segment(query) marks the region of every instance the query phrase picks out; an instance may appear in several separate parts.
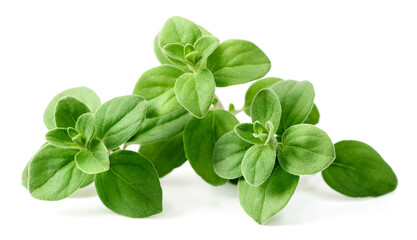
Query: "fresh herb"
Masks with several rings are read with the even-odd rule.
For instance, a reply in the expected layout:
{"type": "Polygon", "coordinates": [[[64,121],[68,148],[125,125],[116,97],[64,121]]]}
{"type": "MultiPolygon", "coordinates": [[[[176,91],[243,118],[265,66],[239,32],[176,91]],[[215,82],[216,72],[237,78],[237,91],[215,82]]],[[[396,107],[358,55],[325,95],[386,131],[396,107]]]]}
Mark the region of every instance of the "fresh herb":
{"type": "Polygon", "coordinates": [[[315,103],[315,92],[312,84],[307,81],[285,80],[273,77],[262,78],[269,72],[272,64],[264,52],[254,44],[245,40],[231,40],[221,41],[199,25],[180,17],[171,17],[154,39],[154,51],[161,65],[144,72],[137,82],[132,95],[115,98],[103,104],[93,91],[84,87],[69,89],[55,96],[44,113],[44,123],[49,130],[46,134],[46,142],[27,164],[22,175],[22,183],[35,198],[50,201],[64,199],[79,189],[94,182],[99,197],[105,206],[119,214],[135,218],[151,216],[162,211],[162,192],[159,179],[182,165],[187,159],[195,172],[207,183],[217,186],[230,182],[238,185],[240,203],[246,213],[258,223],[263,224],[285,207],[295,192],[300,176],[321,173],[325,182],[336,191],[351,197],[380,196],[395,190],[397,183],[396,174],[376,151],[365,143],[354,141],[342,141],[334,144],[326,132],[316,126],[319,122],[320,114],[315,103]],[[249,82],[257,79],[247,90],[243,108],[238,110],[232,103],[227,112],[215,92],[217,87],[225,87],[249,82]],[[251,123],[239,123],[235,115],[242,111],[251,117],[251,123]],[[140,145],[138,152],[124,150],[127,145],[140,145]]]}

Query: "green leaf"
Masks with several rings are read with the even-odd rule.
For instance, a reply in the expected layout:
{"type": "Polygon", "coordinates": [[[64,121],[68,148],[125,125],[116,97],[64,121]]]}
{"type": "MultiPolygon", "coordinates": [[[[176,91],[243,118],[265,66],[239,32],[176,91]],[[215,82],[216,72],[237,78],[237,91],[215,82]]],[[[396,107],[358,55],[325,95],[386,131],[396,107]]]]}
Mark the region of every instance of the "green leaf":
{"type": "Polygon", "coordinates": [[[177,135],[182,132],[187,122],[191,116],[185,108],[181,108],[173,112],[165,115],[159,118],[145,119],[140,129],[126,144],[141,144],[157,142],[171,138],[177,135]]]}
{"type": "Polygon", "coordinates": [[[74,149],[79,149],[80,147],[77,143],[73,142],[72,138],[68,135],[68,132],[66,128],[58,128],[48,131],[45,137],[49,144],[59,148],[74,149]]]}
{"type": "Polygon", "coordinates": [[[249,143],[254,144],[264,144],[266,140],[266,136],[264,141],[259,138],[254,136],[255,131],[254,130],[254,124],[250,123],[241,123],[237,125],[236,125],[234,129],[235,133],[243,140],[249,143]]]}
{"type": "Polygon", "coordinates": [[[44,113],[43,120],[46,126],[50,130],[56,128],[54,114],[56,106],[58,100],[65,96],[70,96],[75,98],[87,105],[89,109],[93,112],[95,112],[97,108],[101,105],[100,100],[96,93],[90,89],[86,87],[79,87],[75,88],[68,89],[56,95],[51,101],[48,105],[44,113]]]}
{"type": "Polygon", "coordinates": [[[249,184],[254,186],[258,186],[265,182],[268,179],[272,172],[275,164],[276,154],[276,150],[273,145],[267,144],[269,145],[255,145],[249,148],[247,152],[246,152],[242,161],[242,174],[245,179],[249,184]]]}
{"type": "Polygon", "coordinates": [[[200,58],[199,55],[200,54],[196,51],[194,51],[190,53],[185,56],[185,60],[186,59],[188,64],[193,65],[197,64],[200,58]]]}
{"type": "Polygon", "coordinates": [[[187,73],[178,78],[175,84],[174,92],[176,96],[179,103],[193,115],[198,118],[204,118],[208,112],[213,101],[214,94],[216,85],[213,76],[209,70],[205,69],[201,69],[195,74],[191,73],[187,73]]]}
{"type": "Polygon", "coordinates": [[[95,174],[109,170],[109,162],[108,151],[106,147],[102,141],[96,138],[93,138],[91,143],[88,149],[82,150],[75,155],[75,161],[78,168],[82,171],[88,174],[95,174]]]}
{"type": "Polygon", "coordinates": [[[38,199],[52,201],[64,199],[69,196],[79,188],[86,178],[86,174],[81,171],[77,168],[73,157],[77,154],[78,150],[57,148],[51,145],[46,145],[39,150],[30,163],[29,168],[29,190],[32,196],[38,199]]]}
{"type": "Polygon", "coordinates": [[[326,169],[322,173],[323,178],[328,185],[339,193],[352,197],[375,197],[383,195],[393,191],[396,189],[398,182],[397,178],[392,169],[372,147],[362,142],[350,140],[346,140],[335,143],[336,154],[336,158],[332,164],[326,169]]]}
{"type": "Polygon", "coordinates": [[[96,113],[96,136],[103,141],[107,148],[108,149],[113,149],[124,143],[132,137],[139,129],[146,116],[146,102],[141,96],[129,95],[128,96],[116,97],[100,106],[96,113]]]}
{"type": "Polygon", "coordinates": [[[328,135],[321,129],[315,126],[307,124],[301,124],[290,127],[286,130],[282,138],[282,148],[279,152],[278,159],[281,166],[290,173],[297,175],[305,175],[317,173],[327,168],[332,163],[335,158],[335,150],[332,142],[328,135]]]}
{"type": "Polygon", "coordinates": [[[251,108],[251,116],[253,122],[258,121],[265,126],[268,121],[272,122],[273,128],[273,132],[275,133],[279,126],[282,112],[281,107],[280,101],[278,97],[275,92],[270,89],[263,89],[257,93],[252,103],[251,108]]]}
{"type": "Polygon", "coordinates": [[[85,138],[86,143],[89,144],[94,135],[95,131],[95,118],[94,114],[90,113],[86,113],[82,115],[78,118],[78,119],[75,126],[75,130],[84,136],[85,138]]]}
{"type": "Polygon", "coordinates": [[[240,40],[229,40],[220,44],[213,53],[208,58],[207,63],[207,67],[213,74],[216,82],[216,86],[220,87],[224,87],[232,85],[241,84],[258,79],[266,75],[269,71],[271,67],[270,59],[254,44],[248,41],[240,40]]]}
{"type": "Polygon", "coordinates": [[[154,118],[159,117],[174,111],[181,108],[181,104],[178,102],[174,92],[174,88],[177,78],[184,74],[184,71],[176,67],[168,65],[163,65],[149,70],[142,74],[137,83],[133,92],[133,94],[142,96],[148,101],[147,114],[147,118],[154,118]]]}
{"type": "Polygon", "coordinates": [[[184,18],[175,16],[167,20],[164,25],[159,35],[159,45],[162,49],[166,45],[171,43],[175,43],[182,44],[184,47],[187,43],[194,44],[202,35],[202,34],[198,26],[194,23],[184,18]]]}
{"type": "Polygon", "coordinates": [[[85,113],[90,112],[90,110],[85,104],[73,97],[67,96],[65,96],[58,100],[56,106],[54,115],[55,119],[55,123],[56,127],[61,128],[75,127],[78,118],[85,113]]]}
{"type": "Polygon", "coordinates": [[[89,186],[94,180],[95,175],[91,174],[87,174],[87,177],[86,178],[80,187],[81,188],[83,188],[89,186]]]}
{"type": "Polygon", "coordinates": [[[159,45],[158,38],[159,34],[158,33],[154,39],[154,52],[156,56],[156,57],[161,64],[172,64],[172,63],[164,54],[161,49],[159,45]]]}
{"type": "Polygon", "coordinates": [[[161,141],[148,144],[143,144],[140,146],[139,153],[149,159],[153,164],[159,176],[162,177],[166,175],[176,168],[180,166],[187,160],[185,154],[184,150],[183,137],[182,133],[172,138],[161,141]]]}
{"type": "Polygon", "coordinates": [[[21,180],[23,182],[21,182],[24,187],[27,188],[28,188],[28,178],[29,166],[31,159],[26,165],[22,173],[21,180]]]}
{"type": "Polygon", "coordinates": [[[240,204],[248,215],[260,224],[264,224],[273,216],[283,209],[288,203],[296,189],[300,177],[287,173],[283,168],[276,167],[267,181],[257,187],[249,185],[244,179],[240,179],[238,183],[238,187],[240,204]]]}
{"type": "Polygon", "coordinates": [[[207,57],[213,53],[219,44],[219,40],[215,37],[211,36],[204,36],[200,38],[194,43],[195,48],[201,57],[207,57]]]}
{"type": "Polygon", "coordinates": [[[98,195],[101,200],[106,207],[115,212],[122,215],[134,218],[141,218],[150,216],[162,212],[162,191],[158,177],[153,167],[151,162],[144,157],[135,152],[123,150],[110,154],[110,170],[96,175],[95,180],[95,184],[98,195]]]}
{"type": "Polygon", "coordinates": [[[217,109],[209,112],[206,117],[202,119],[194,118],[190,119],[184,129],[184,147],[187,158],[195,171],[200,176],[208,183],[216,186],[224,184],[226,180],[220,177],[214,172],[212,156],[213,150],[215,143],[221,136],[230,131],[231,131],[238,122],[234,115],[224,110],[217,109]]]}
{"type": "Polygon", "coordinates": [[[307,118],[303,123],[315,125],[319,123],[320,115],[320,114],[316,105],[317,104],[314,104],[312,109],[307,118]]]}
{"type": "Polygon", "coordinates": [[[258,80],[251,85],[248,89],[245,95],[245,99],[244,110],[246,114],[250,116],[250,108],[253,100],[256,94],[262,89],[271,87],[273,85],[279,81],[283,80],[282,79],[273,77],[268,77],[270,78],[266,78],[258,80]]]}
{"type": "Polygon", "coordinates": [[[242,176],[241,163],[246,152],[252,145],[238,137],[234,131],[225,134],[219,138],[215,145],[213,152],[213,165],[215,173],[221,177],[227,179],[234,179],[238,178],[242,176]]]}
{"type": "Polygon", "coordinates": [[[313,85],[307,81],[303,81],[299,82],[291,80],[284,81],[280,81],[272,86],[271,88],[278,96],[280,100],[282,111],[282,117],[279,128],[277,134],[282,135],[285,130],[294,125],[302,123],[308,116],[312,108],[314,103],[314,99],[315,95],[313,85]]]}
{"type": "Polygon", "coordinates": [[[184,46],[180,44],[176,43],[172,43],[165,45],[162,49],[163,53],[168,57],[179,61],[184,61],[185,57],[184,52],[184,46]]]}

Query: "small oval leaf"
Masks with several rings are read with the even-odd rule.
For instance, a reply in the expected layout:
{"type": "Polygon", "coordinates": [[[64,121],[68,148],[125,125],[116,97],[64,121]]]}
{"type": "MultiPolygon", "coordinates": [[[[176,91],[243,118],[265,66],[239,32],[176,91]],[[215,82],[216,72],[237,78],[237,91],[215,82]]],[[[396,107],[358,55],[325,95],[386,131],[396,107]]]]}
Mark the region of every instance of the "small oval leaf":
{"type": "Polygon", "coordinates": [[[282,112],[280,101],[278,97],[274,91],[270,89],[263,89],[258,92],[253,100],[251,107],[251,114],[252,122],[259,121],[265,126],[268,121],[272,122],[273,127],[272,131],[275,133],[279,126],[282,112]]]}
{"type": "Polygon", "coordinates": [[[269,145],[255,145],[248,149],[248,151],[246,152],[242,161],[242,173],[247,183],[253,186],[258,186],[265,182],[268,179],[272,172],[275,164],[276,156],[276,150],[273,145],[267,144],[269,145]]]}
{"type": "Polygon", "coordinates": [[[264,76],[269,72],[271,65],[269,58],[265,54],[265,53],[254,44],[248,41],[242,40],[227,40],[219,45],[213,53],[207,58],[207,68],[212,72],[216,82],[216,87],[224,87],[232,85],[241,84],[258,79],[264,76]]]}
{"type": "Polygon", "coordinates": [[[215,89],[215,82],[212,74],[209,70],[205,69],[201,69],[195,74],[191,73],[187,73],[178,78],[175,84],[174,90],[176,96],[179,103],[193,115],[198,118],[203,118],[207,114],[213,100],[215,89]]]}
{"type": "Polygon", "coordinates": [[[102,140],[108,149],[114,149],[127,141],[138,131],[145,118],[146,112],[146,102],[141,96],[129,95],[127,96],[117,97],[103,104],[96,112],[96,137],[102,140]]]}
{"type": "Polygon", "coordinates": [[[82,150],[75,155],[75,161],[78,168],[82,171],[88,174],[95,174],[103,172],[109,170],[109,162],[108,151],[104,143],[100,140],[95,138],[92,141],[88,149],[82,150]]]}
{"type": "Polygon", "coordinates": [[[262,224],[266,223],[269,219],[283,209],[289,201],[294,193],[298,183],[299,177],[288,173],[280,167],[276,167],[267,181],[257,187],[249,185],[244,179],[240,179],[238,183],[238,187],[240,204],[248,215],[254,219],[257,223],[262,224]]]}
{"type": "Polygon", "coordinates": [[[282,142],[283,146],[279,153],[278,159],[281,166],[290,173],[297,175],[308,175],[317,173],[327,168],[332,163],[335,158],[335,150],[332,142],[328,135],[321,129],[315,126],[307,124],[299,124],[289,128],[283,133],[282,142]]]}
{"type": "Polygon", "coordinates": [[[115,212],[122,215],[134,218],[143,218],[162,212],[162,191],[157,174],[151,162],[139,154],[133,151],[121,150],[110,155],[110,170],[96,175],[95,180],[95,184],[98,196],[106,207],[115,212]]]}
{"type": "Polygon", "coordinates": [[[57,102],[54,114],[55,122],[56,127],[61,128],[75,127],[78,118],[85,113],[91,112],[90,111],[90,109],[83,103],[74,97],[66,96],[64,97],[63,97],[57,102]]]}
{"type": "Polygon", "coordinates": [[[336,154],[336,158],[332,164],[325,170],[322,173],[323,178],[328,185],[339,193],[352,197],[367,197],[371,196],[376,197],[386,194],[395,190],[398,183],[397,177],[392,169],[372,147],[362,142],[350,140],[346,140],[335,143],[336,154]]]}
{"type": "Polygon", "coordinates": [[[220,176],[226,179],[234,179],[238,178],[242,176],[241,163],[247,150],[253,145],[239,138],[234,131],[225,134],[216,142],[213,152],[213,164],[215,172],[220,176]]]}

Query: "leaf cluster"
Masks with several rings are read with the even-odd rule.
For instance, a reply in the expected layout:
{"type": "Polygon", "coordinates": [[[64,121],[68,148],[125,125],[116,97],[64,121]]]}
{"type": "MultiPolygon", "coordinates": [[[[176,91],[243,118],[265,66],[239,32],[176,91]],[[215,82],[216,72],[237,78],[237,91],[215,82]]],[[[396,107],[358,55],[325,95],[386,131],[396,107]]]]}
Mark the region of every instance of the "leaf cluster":
{"type": "Polygon", "coordinates": [[[264,52],[253,43],[245,40],[231,39],[222,42],[201,26],[181,17],[173,17],[168,19],[154,40],[154,51],[161,65],[144,72],[137,82],[132,95],[115,98],[103,104],[93,91],[83,87],[66,90],[54,97],[44,113],[44,123],[49,130],[46,135],[46,142],[29,162],[22,176],[23,182],[33,197],[43,200],[60,200],[93,182],[104,205],[115,212],[130,217],[146,217],[162,211],[162,193],[159,178],[165,176],[188,160],[195,172],[207,183],[217,186],[230,182],[237,183],[240,203],[246,213],[258,223],[263,224],[284,208],[294,194],[301,176],[321,173],[325,182],[336,191],[350,197],[361,197],[380,196],[395,190],[398,180],[392,169],[374,149],[365,143],[351,140],[334,143],[325,131],[315,125],[319,124],[320,114],[315,102],[314,86],[308,81],[285,80],[273,77],[263,78],[271,69],[271,62],[264,52]],[[246,83],[256,80],[247,90],[243,108],[237,111],[232,103],[228,111],[224,109],[219,98],[215,94],[216,88],[246,83]],[[251,117],[251,123],[240,123],[235,115],[242,111],[251,117]],[[129,145],[140,145],[138,152],[123,150],[129,145]]]}

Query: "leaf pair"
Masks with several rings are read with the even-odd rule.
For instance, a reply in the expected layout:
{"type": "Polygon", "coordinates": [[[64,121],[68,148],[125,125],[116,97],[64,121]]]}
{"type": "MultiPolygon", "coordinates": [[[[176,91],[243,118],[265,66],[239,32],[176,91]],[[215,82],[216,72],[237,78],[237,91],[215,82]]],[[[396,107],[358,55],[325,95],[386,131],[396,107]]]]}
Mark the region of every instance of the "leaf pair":
{"type": "Polygon", "coordinates": [[[230,40],[219,44],[218,40],[202,28],[194,23],[181,17],[171,17],[164,25],[154,42],[154,47],[158,60],[164,65],[149,70],[142,75],[137,83],[133,93],[142,96],[149,101],[148,118],[159,117],[176,110],[182,106],[197,118],[204,118],[208,112],[213,101],[216,86],[223,87],[243,83],[257,79],[265,75],[270,70],[270,62],[266,55],[256,46],[249,42],[241,40],[230,40]]]}

